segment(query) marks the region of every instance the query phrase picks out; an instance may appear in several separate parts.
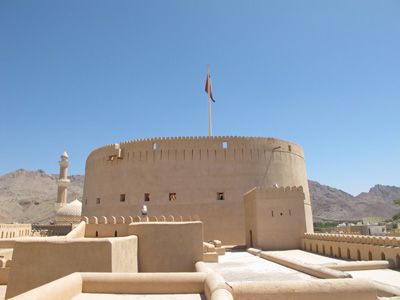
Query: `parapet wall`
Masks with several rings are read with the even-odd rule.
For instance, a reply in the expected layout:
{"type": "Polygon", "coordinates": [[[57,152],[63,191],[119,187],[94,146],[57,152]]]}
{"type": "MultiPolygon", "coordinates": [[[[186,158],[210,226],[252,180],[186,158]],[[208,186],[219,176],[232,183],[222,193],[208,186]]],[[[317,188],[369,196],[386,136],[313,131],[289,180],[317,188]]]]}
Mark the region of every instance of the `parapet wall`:
{"type": "Polygon", "coordinates": [[[254,197],[256,197],[262,199],[276,199],[278,198],[283,199],[287,199],[287,200],[295,198],[304,200],[305,194],[304,196],[304,191],[302,186],[297,187],[295,186],[291,187],[287,186],[285,187],[256,187],[251,190],[245,194],[245,196],[249,196],[254,193],[254,197]]]}
{"type": "Polygon", "coordinates": [[[382,237],[358,235],[347,235],[306,233],[301,240],[301,245],[302,249],[308,251],[334,257],[355,260],[362,260],[366,261],[375,260],[387,260],[391,263],[392,267],[400,268],[400,238],[396,237],[382,237]]]}
{"type": "Polygon", "coordinates": [[[100,217],[92,216],[89,218],[85,216],[81,220],[86,223],[85,232],[85,237],[119,237],[128,235],[128,225],[132,223],[163,222],[185,222],[200,221],[200,218],[197,216],[190,217],[192,216],[175,216],[175,217],[171,215],[166,217],[162,215],[160,216],[143,216],[145,217],[137,216],[131,216],[125,217],[121,216],[117,217],[113,216],[107,217],[104,216],[100,217]]]}
{"type": "Polygon", "coordinates": [[[237,137],[182,137],[178,138],[160,138],[128,141],[101,147],[91,152],[87,159],[83,200],[82,216],[106,216],[135,215],[139,213],[142,206],[146,204],[150,215],[198,215],[204,223],[205,240],[219,239],[225,244],[244,244],[244,218],[243,195],[256,186],[272,187],[276,184],[280,186],[303,186],[305,197],[304,203],[307,216],[307,232],[312,232],[312,217],[303,149],[295,144],[287,141],[271,138],[237,137]]]}
{"type": "Polygon", "coordinates": [[[23,237],[30,236],[32,231],[32,229],[31,224],[0,224],[0,239],[13,238],[23,237]]]}

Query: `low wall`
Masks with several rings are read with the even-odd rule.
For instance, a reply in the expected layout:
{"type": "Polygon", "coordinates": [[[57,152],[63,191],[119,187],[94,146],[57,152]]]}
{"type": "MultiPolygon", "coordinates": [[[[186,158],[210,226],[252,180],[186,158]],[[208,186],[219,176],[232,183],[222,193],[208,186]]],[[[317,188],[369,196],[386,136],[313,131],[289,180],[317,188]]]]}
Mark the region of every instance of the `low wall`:
{"type": "Polygon", "coordinates": [[[32,229],[31,224],[0,224],[0,239],[14,238],[30,236],[32,231],[32,229]]]}
{"type": "Polygon", "coordinates": [[[129,294],[169,294],[202,293],[204,292],[204,284],[207,274],[203,273],[142,273],[130,274],[82,273],[83,284],[82,291],[84,293],[106,293],[129,294]]]}
{"type": "Polygon", "coordinates": [[[130,223],[128,230],[128,234],[137,236],[139,240],[138,247],[139,272],[191,272],[195,271],[195,262],[203,260],[203,226],[202,222],[165,222],[161,223],[153,222],[148,223],[130,223]]]}
{"type": "Polygon", "coordinates": [[[47,299],[70,300],[81,294],[90,293],[115,294],[144,294],[181,294],[188,293],[205,294],[207,300],[262,300],[266,299],[283,300],[291,299],[302,300],[338,300],[376,300],[376,288],[372,281],[365,279],[338,279],[276,282],[234,282],[227,284],[219,274],[213,272],[209,273],[170,273],[166,274],[148,273],[129,274],[103,273],[75,273],[39,287],[11,299],[14,300],[32,300],[47,299]]]}
{"type": "Polygon", "coordinates": [[[386,260],[390,261],[392,267],[400,268],[400,238],[394,237],[359,236],[355,235],[320,234],[305,234],[301,241],[301,245],[302,249],[310,252],[317,253],[333,257],[354,260],[386,260]]]}
{"type": "Polygon", "coordinates": [[[232,288],[235,300],[263,300],[267,299],[282,300],[292,299],[301,300],[338,300],[377,300],[377,294],[375,286],[371,280],[363,279],[329,279],[325,280],[290,281],[270,282],[245,282],[247,283],[235,282],[229,284],[232,288]]]}
{"type": "Polygon", "coordinates": [[[28,291],[21,294],[10,299],[17,300],[37,300],[48,299],[67,300],[71,300],[77,296],[82,293],[82,278],[81,273],[74,273],[69,275],[51,282],[28,291]]]}
{"type": "Polygon", "coordinates": [[[39,300],[46,299],[71,300],[84,293],[121,294],[127,295],[132,294],[140,294],[144,295],[149,294],[167,294],[170,296],[176,294],[205,294],[207,300],[233,300],[230,290],[221,277],[214,273],[210,274],[206,273],[136,273],[123,274],[111,273],[74,273],[19,295],[10,300],[39,300]],[[222,289],[220,289],[222,283],[222,289]]]}
{"type": "Polygon", "coordinates": [[[166,222],[170,223],[173,222],[185,222],[200,221],[200,218],[197,216],[190,217],[192,216],[171,216],[173,215],[166,216],[160,215],[162,216],[147,216],[143,217],[137,216],[129,216],[125,217],[121,216],[115,217],[116,216],[107,217],[103,216],[99,217],[95,216],[87,217],[82,217],[82,221],[86,223],[86,228],[85,237],[113,237],[128,236],[128,225],[132,223],[145,223],[152,222],[150,223],[159,222],[161,223],[166,222]]]}
{"type": "Polygon", "coordinates": [[[137,237],[132,236],[130,237],[108,239],[70,239],[40,238],[22,239],[15,242],[12,265],[9,277],[6,295],[6,299],[12,297],[77,271],[98,272],[138,272],[137,255],[137,237]]]}

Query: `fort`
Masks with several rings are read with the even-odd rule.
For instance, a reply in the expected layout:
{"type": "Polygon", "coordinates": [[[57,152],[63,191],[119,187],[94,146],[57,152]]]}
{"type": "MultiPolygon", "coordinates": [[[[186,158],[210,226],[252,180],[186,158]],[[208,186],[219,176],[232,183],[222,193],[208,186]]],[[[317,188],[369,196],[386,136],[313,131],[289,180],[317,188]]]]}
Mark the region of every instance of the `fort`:
{"type": "Polygon", "coordinates": [[[243,195],[255,187],[270,187],[303,186],[304,192],[305,232],[313,232],[312,214],[303,149],[291,142],[273,138],[233,137],[187,137],[185,138],[160,138],[129,141],[105,146],[91,152],[86,163],[82,215],[87,217],[134,216],[138,214],[142,205],[147,205],[150,215],[165,215],[198,216],[204,224],[204,240],[220,239],[227,245],[245,245],[245,221],[243,195]]]}
{"type": "Polygon", "coordinates": [[[299,300],[322,299],[363,300],[400,299],[400,275],[396,268],[400,268],[400,238],[314,233],[303,149],[294,143],[272,138],[226,137],[199,137],[195,138],[169,138],[137,140],[104,146],[91,152],[87,159],[83,201],[66,202],[67,189],[69,182],[67,176],[69,161],[65,150],[61,157],[54,225],[74,228],[67,235],[52,237],[30,237],[31,225],[17,224],[0,225],[0,288],[6,299],[19,300],[52,299],[159,299],[256,300],[260,299],[299,300]],[[145,204],[148,209],[148,215],[141,209],[145,204]]]}

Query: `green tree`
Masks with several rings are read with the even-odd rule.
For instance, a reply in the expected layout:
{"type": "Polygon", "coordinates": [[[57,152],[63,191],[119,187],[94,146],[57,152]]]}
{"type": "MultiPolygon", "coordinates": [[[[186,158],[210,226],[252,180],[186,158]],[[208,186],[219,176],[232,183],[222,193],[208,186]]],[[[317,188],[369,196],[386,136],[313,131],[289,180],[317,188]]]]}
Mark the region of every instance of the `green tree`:
{"type": "MultiPolygon", "coordinates": [[[[393,221],[398,220],[400,220],[400,212],[397,213],[392,217],[393,221]]],[[[396,204],[400,206],[400,198],[398,199],[397,199],[393,201],[394,203],[395,204],[396,204]]]]}

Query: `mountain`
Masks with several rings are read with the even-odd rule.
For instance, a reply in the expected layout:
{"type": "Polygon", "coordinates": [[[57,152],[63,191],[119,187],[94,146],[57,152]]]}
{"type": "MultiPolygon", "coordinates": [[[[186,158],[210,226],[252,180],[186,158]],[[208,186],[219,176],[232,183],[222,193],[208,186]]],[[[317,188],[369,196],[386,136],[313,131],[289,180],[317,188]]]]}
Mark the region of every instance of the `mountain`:
{"type": "MultiPolygon", "coordinates": [[[[57,196],[57,188],[56,181],[59,176],[54,174],[46,174],[43,170],[31,171],[20,169],[13,172],[0,176],[0,223],[9,223],[13,222],[24,223],[47,223],[54,219],[54,206],[57,196]]],[[[70,183],[68,190],[67,202],[72,202],[77,194],[78,200],[82,198],[83,191],[84,175],[69,175],[70,183]]]]}
{"type": "Polygon", "coordinates": [[[394,204],[393,200],[400,198],[400,187],[377,185],[370,189],[368,193],[361,193],[355,197],[343,191],[327,186],[319,184],[318,182],[309,180],[309,187],[314,221],[321,221],[360,220],[364,217],[380,217],[384,220],[389,219],[397,212],[400,211],[400,207],[394,204]]]}
{"type": "MultiPolygon", "coordinates": [[[[54,206],[57,196],[57,188],[56,181],[59,175],[55,174],[46,174],[43,170],[29,171],[20,169],[13,172],[0,176],[0,223],[9,223],[13,222],[26,223],[47,223],[53,220],[54,216],[54,206]]],[[[325,221],[358,220],[364,217],[376,216],[388,219],[400,210],[400,207],[393,204],[393,199],[400,199],[400,187],[377,185],[370,189],[368,193],[362,193],[355,197],[343,191],[309,180],[309,187],[311,199],[314,221],[325,221]]],[[[73,201],[76,193],[78,199],[82,199],[83,193],[84,175],[69,175],[70,183],[67,202],[73,201]]]]}

